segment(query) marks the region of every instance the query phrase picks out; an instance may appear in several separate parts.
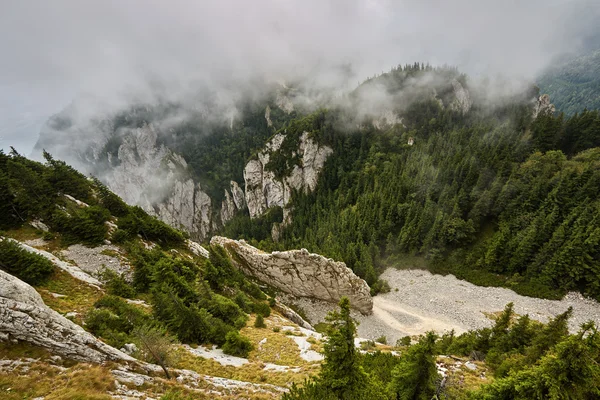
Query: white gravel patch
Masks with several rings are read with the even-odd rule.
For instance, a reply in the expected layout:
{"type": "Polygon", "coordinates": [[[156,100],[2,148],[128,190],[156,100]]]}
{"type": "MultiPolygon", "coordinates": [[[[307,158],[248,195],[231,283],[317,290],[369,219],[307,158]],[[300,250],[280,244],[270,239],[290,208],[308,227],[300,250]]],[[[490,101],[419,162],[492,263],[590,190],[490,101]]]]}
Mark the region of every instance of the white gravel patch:
{"type": "Polygon", "coordinates": [[[94,276],[99,276],[104,268],[110,269],[120,274],[130,275],[132,272],[131,266],[117,257],[101,253],[106,250],[119,253],[121,249],[112,245],[103,245],[91,248],[76,243],[60,253],[66,258],[73,261],[84,271],[94,276]]]}
{"type": "Polygon", "coordinates": [[[231,366],[240,367],[248,363],[248,359],[224,354],[222,350],[218,349],[214,346],[210,349],[203,346],[198,346],[197,348],[193,348],[188,345],[182,345],[186,350],[195,355],[208,359],[212,359],[224,366],[231,366]]]}
{"type": "Polygon", "coordinates": [[[303,336],[289,335],[294,341],[298,346],[300,350],[300,357],[305,360],[311,362],[320,361],[324,360],[324,356],[320,353],[313,350],[311,350],[311,343],[307,341],[310,337],[314,337],[315,339],[322,340],[322,335],[314,331],[309,330],[301,327],[287,326],[283,326],[282,329],[284,331],[299,332],[303,336]]]}
{"type": "MultiPolygon", "coordinates": [[[[423,270],[399,270],[390,268],[381,276],[391,285],[391,292],[374,297],[373,315],[365,316],[353,311],[352,315],[360,324],[358,328],[358,336],[373,340],[383,335],[387,337],[388,343],[394,344],[397,339],[407,335],[411,336],[422,334],[430,330],[440,333],[453,329],[458,333],[491,325],[492,321],[484,314],[502,311],[507,303],[513,302],[515,312],[521,315],[528,314],[533,319],[544,322],[567,310],[569,306],[573,306],[573,315],[569,322],[570,332],[576,332],[582,323],[592,320],[600,325],[600,303],[573,292],[568,294],[560,301],[533,298],[519,295],[510,289],[486,287],[480,287],[459,279],[452,275],[435,275],[423,270]]],[[[322,322],[329,311],[337,309],[335,304],[301,298],[297,298],[293,301],[303,309],[312,324],[322,322]]]]}

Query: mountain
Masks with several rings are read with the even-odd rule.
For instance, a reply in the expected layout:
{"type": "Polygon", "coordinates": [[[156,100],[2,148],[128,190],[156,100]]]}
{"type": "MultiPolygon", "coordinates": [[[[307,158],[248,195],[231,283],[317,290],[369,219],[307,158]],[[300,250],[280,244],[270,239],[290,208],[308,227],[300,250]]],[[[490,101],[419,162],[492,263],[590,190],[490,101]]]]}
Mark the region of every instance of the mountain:
{"type": "Polygon", "coordinates": [[[590,112],[571,118],[553,116],[554,106],[532,86],[519,92],[501,95],[490,86],[469,86],[468,77],[451,67],[436,68],[416,63],[368,79],[351,92],[341,97],[315,96],[302,86],[268,85],[261,96],[240,96],[226,107],[209,96],[198,96],[197,103],[139,105],[111,114],[82,118],[91,107],[77,103],[49,121],[36,146],[64,158],[97,177],[126,200],[202,241],[217,233],[248,240],[267,250],[301,247],[343,261],[359,276],[366,280],[374,294],[387,288],[378,275],[404,253],[424,257],[434,270],[451,272],[480,284],[510,286],[522,294],[560,298],[566,291],[577,290],[597,298],[594,273],[599,267],[597,245],[571,256],[564,252],[581,241],[593,243],[594,225],[574,226],[597,215],[596,201],[595,185],[597,167],[594,147],[600,144],[598,112],[590,112]],[[563,258],[574,256],[579,269],[572,279],[563,258]]]}
{"type": "Polygon", "coordinates": [[[549,95],[558,110],[570,115],[581,112],[585,109],[590,110],[600,109],[600,49],[594,49],[581,55],[570,57],[554,65],[543,74],[537,81],[541,90],[549,95]]]}
{"type": "MultiPolygon", "coordinates": [[[[533,299],[505,289],[480,288],[453,277],[392,268],[378,276],[389,265],[455,273],[483,285],[504,285],[529,295],[558,298],[571,289],[597,298],[600,169],[598,111],[572,117],[555,116],[548,98],[530,90],[505,98],[492,98],[480,88],[470,88],[465,77],[453,69],[415,65],[395,69],[368,81],[329,107],[297,111],[241,162],[244,186],[234,190],[227,167],[225,181],[211,180],[228,190],[210,216],[217,221],[210,228],[247,241],[215,236],[203,246],[137,206],[128,205],[97,178],[89,178],[46,152],[43,165],[16,153],[0,154],[0,369],[0,388],[4,397],[189,399],[193,398],[376,399],[444,396],[458,398],[594,398],[599,391],[600,337],[596,331],[598,303],[571,292],[560,301],[533,299]],[[223,205],[236,207],[228,220],[223,205]]],[[[152,197],[152,188],[184,175],[196,192],[212,181],[195,173],[164,132],[151,107],[138,126],[115,130],[112,120],[90,119],[87,141],[71,141],[79,168],[100,171],[99,178],[127,181],[127,165],[154,168],[136,183],[156,215],[173,193],[152,197]],[[119,146],[106,146],[102,131],[119,146]],[[175,161],[184,169],[175,174],[175,161]]],[[[226,141],[199,154],[214,163],[209,171],[218,171],[224,154],[243,159],[226,141]]],[[[63,126],[63,139],[82,132],[70,121],[63,126]]],[[[265,107],[260,119],[268,126],[273,110],[265,107]]],[[[213,134],[207,131],[202,143],[211,143],[213,134]]]]}

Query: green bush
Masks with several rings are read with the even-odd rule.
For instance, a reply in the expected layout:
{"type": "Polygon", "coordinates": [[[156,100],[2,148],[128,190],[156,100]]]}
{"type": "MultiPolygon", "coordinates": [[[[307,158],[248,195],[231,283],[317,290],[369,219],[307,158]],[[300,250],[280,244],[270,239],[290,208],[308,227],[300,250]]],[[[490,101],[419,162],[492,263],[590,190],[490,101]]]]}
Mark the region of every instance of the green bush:
{"type": "Polygon", "coordinates": [[[264,318],[261,314],[257,314],[254,325],[255,328],[266,328],[266,324],[265,323],[264,318]]]}
{"type": "Polygon", "coordinates": [[[222,347],[223,353],[231,355],[241,357],[248,357],[249,352],[253,349],[253,346],[249,339],[241,335],[236,331],[230,331],[226,336],[226,340],[224,345],[222,347]]]}
{"type": "Polygon", "coordinates": [[[270,315],[271,310],[268,304],[258,302],[253,304],[252,309],[253,307],[253,312],[261,315],[264,317],[269,317],[270,315]]]}
{"type": "Polygon", "coordinates": [[[0,268],[26,282],[34,285],[43,282],[53,272],[54,268],[53,264],[49,260],[42,256],[28,251],[24,249],[17,243],[8,239],[0,240],[0,268]]]}
{"type": "Polygon", "coordinates": [[[106,289],[109,294],[126,298],[133,298],[135,295],[135,290],[124,278],[122,274],[119,274],[112,270],[106,268],[102,273],[102,279],[104,280],[106,289]]]}

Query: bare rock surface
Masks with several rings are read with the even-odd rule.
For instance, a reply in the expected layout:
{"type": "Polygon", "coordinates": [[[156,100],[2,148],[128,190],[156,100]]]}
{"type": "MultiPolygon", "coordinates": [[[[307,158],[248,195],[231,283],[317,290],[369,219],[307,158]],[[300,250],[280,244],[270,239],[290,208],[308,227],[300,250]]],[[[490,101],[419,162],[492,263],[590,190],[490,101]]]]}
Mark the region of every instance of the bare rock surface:
{"type": "Polygon", "coordinates": [[[117,256],[121,251],[118,247],[111,245],[103,245],[95,247],[87,247],[80,244],[70,245],[67,249],[61,251],[61,255],[67,259],[72,261],[82,270],[90,275],[98,277],[105,268],[113,271],[119,274],[125,274],[126,276],[131,274],[131,266],[127,263],[117,256]]]}
{"type": "Polygon", "coordinates": [[[546,114],[551,114],[551,115],[555,113],[555,106],[551,103],[550,98],[548,94],[544,94],[539,97],[533,100],[534,105],[533,114],[533,118],[536,119],[539,115],[546,114]]]}
{"type": "Polygon", "coordinates": [[[277,206],[284,207],[290,202],[292,190],[313,191],[316,187],[319,175],[327,159],[334,152],[330,147],[320,145],[310,137],[309,132],[304,132],[300,137],[296,152],[300,157],[300,165],[295,165],[289,175],[280,180],[267,167],[272,153],[278,151],[286,137],[285,134],[278,133],[266,144],[264,149],[258,154],[258,158],[249,161],[244,169],[245,191],[245,198],[251,218],[260,217],[268,208],[277,206]]]}
{"type": "Polygon", "coordinates": [[[5,239],[8,240],[12,240],[20,245],[24,249],[31,252],[42,256],[46,258],[50,261],[57,267],[63,270],[68,273],[75,278],[87,283],[95,287],[99,288],[102,284],[99,280],[87,273],[77,266],[67,262],[61,260],[52,254],[46,251],[38,249],[12,239],[5,239]]]}
{"type": "Polygon", "coordinates": [[[370,293],[370,289],[366,282],[358,277],[342,262],[337,262],[317,254],[311,254],[306,249],[267,253],[261,251],[243,241],[238,241],[222,237],[216,236],[211,239],[211,244],[216,244],[225,248],[231,256],[236,266],[245,273],[294,296],[314,298],[336,303],[344,296],[349,298],[352,306],[364,314],[371,314],[373,306],[373,302],[370,293]]]}
{"type": "Polygon", "coordinates": [[[198,243],[191,240],[187,239],[186,244],[189,250],[197,256],[199,256],[207,258],[209,257],[209,252],[203,246],[198,243]]]}
{"type": "Polygon", "coordinates": [[[13,276],[0,270],[0,334],[7,335],[10,340],[19,340],[47,349],[54,354],[78,361],[100,363],[108,360],[123,361],[134,361],[134,359],[114,348],[105,344],[77,325],[45,305],[41,297],[33,287],[13,276]]]}
{"type": "MultiPolygon", "coordinates": [[[[358,336],[373,340],[383,335],[387,337],[389,344],[402,337],[423,334],[430,329],[440,333],[454,329],[457,333],[490,326],[494,323],[489,317],[490,313],[502,311],[508,302],[513,302],[515,312],[520,315],[528,314],[533,319],[544,322],[566,311],[569,306],[573,306],[573,315],[569,322],[570,332],[576,332],[582,323],[591,320],[600,325],[600,303],[584,297],[577,293],[569,293],[561,300],[550,300],[534,298],[520,295],[509,289],[477,286],[459,279],[452,275],[436,275],[424,270],[401,270],[390,268],[381,276],[391,285],[391,292],[373,297],[373,315],[363,316],[358,313],[353,313],[353,317],[359,322],[358,336]]],[[[301,298],[289,299],[302,309],[312,324],[323,321],[328,312],[337,309],[332,303],[301,298]]]]}

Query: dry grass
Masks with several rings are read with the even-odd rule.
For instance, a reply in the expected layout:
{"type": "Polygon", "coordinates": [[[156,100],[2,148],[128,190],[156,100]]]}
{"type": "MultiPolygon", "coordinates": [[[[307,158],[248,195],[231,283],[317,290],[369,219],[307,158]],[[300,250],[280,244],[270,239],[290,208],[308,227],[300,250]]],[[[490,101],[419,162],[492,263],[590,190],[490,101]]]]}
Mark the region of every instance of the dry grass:
{"type": "Polygon", "coordinates": [[[16,371],[9,373],[0,373],[0,399],[12,400],[43,397],[47,400],[107,400],[112,398],[107,392],[115,390],[114,378],[106,368],[84,364],[78,364],[64,371],[58,368],[42,363],[34,363],[25,374],[20,374],[16,371]]]}
{"type": "Polygon", "coordinates": [[[35,288],[40,294],[45,303],[51,308],[61,313],[76,312],[82,316],[93,308],[94,303],[103,296],[103,292],[79,280],[74,278],[66,272],[56,268],[55,271],[45,283],[35,288]],[[58,293],[67,297],[55,297],[49,293],[58,293]]]}
{"type": "MultiPolygon", "coordinates": [[[[320,367],[320,363],[309,363],[301,358],[299,349],[296,343],[282,331],[278,332],[273,331],[274,327],[281,326],[279,314],[272,313],[271,317],[265,318],[266,328],[254,328],[255,316],[251,316],[246,327],[241,330],[242,335],[248,337],[254,345],[254,349],[248,356],[249,363],[240,367],[224,366],[213,360],[196,356],[181,348],[177,350],[178,363],[176,367],[188,369],[204,374],[257,383],[266,383],[286,387],[294,383],[302,383],[305,378],[318,374],[320,367]],[[300,367],[300,372],[287,371],[283,372],[264,370],[266,362],[289,367],[300,367]],[[266,338],[266,342],[259,346],[259,342],[266,338]]],[[[313,346],[321,346],[318,342],[313,346]]]]}

